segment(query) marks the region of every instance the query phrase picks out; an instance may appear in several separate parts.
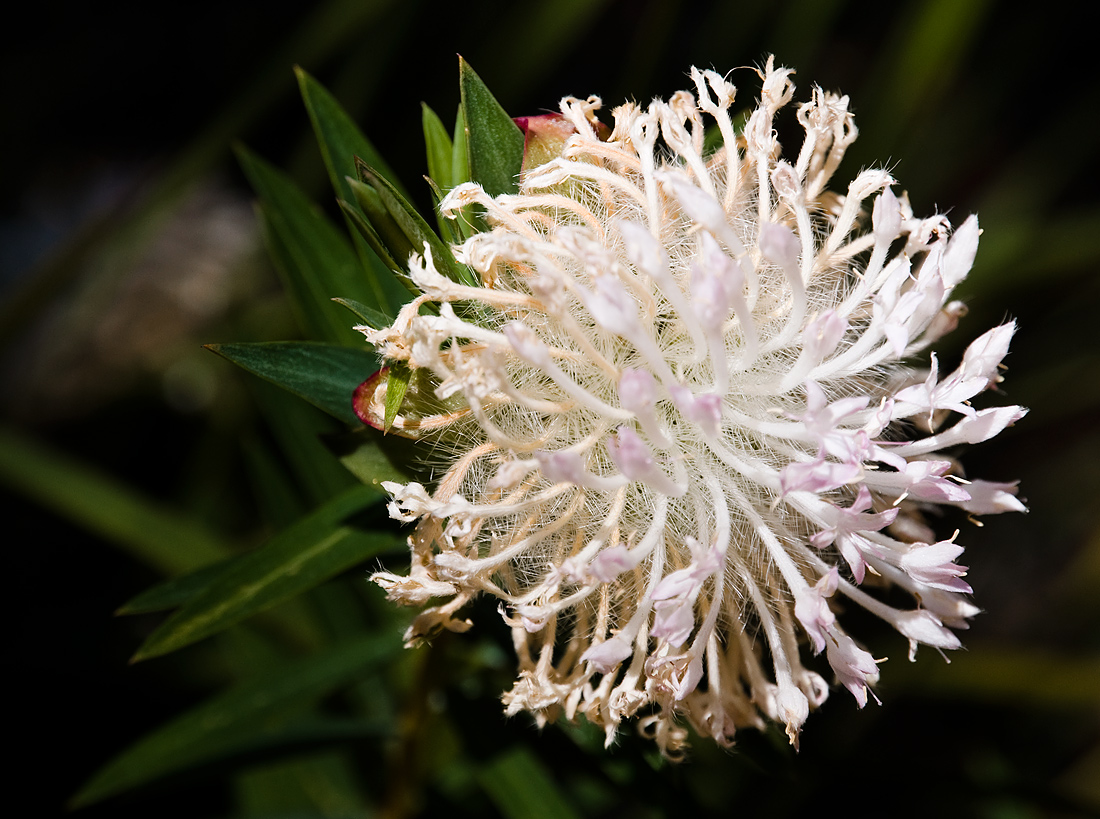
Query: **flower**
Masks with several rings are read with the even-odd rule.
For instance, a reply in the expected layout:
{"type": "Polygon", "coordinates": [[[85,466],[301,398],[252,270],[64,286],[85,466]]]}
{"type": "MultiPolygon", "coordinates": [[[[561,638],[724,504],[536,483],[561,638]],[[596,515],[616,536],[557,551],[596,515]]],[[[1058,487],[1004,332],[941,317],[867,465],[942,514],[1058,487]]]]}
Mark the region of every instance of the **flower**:
{"type": "Polygon", "coordinates": [[[610,135],[596,119],[600,100],[563,99],[560,113],[570,132],[556,157],[524,171],[518,194],[492,197],[472,183],[454,188],[441,204],[446,214],[477,204],[491,226],[457,248],[458,258],[481,277],[476,286],[441,276],[429,250],[411,260],[410,276],[422,292],[388,329],[363,331],[389,360],[430,374],[452,411],[435,425],[433,458],[448,465],[434,487],[390,485],[395,518],[414,520],[412,575],[375,574],[392,599],[416,606],[434,598],[405,637],[413,645],[438,628],[466,629],[457,612],[476,594],[494,595],[515,634],[520,678],[504,698],[508,714],[529,711],[539,722],[580,715],[605,728],[608,742],[630,717],[673,758],[683,751],[686,719],[702,734],[728,745],[737,729],[777,720],[796,744],[804,720],[830,693],[827,681],[803,662],[816,654],[862,707],[879,676],[879,662],[843,629],[838,600],[863,607],[894,626],[910,643],[951,650],[974,613],[956,539],[937,541],[923,515],[937,505],[957,506],[975,515],[1024,510],[1013,484],[966,480],[949,450],[991,438],[1025,414],[1020,406],[975,410],[969,401],[996,383],[1015,324],[998,326],[971,343],[958,369],[943,376],[934,353],[924,373],[903,364],[955,327],[965,308],[949,296],[970,270],[980,233],[973,215],[953,232],[943,215],[917,219],[884,170],[865,170],[839,195],[826,187],[856,131],[846,98],[817,89],[795,111],[805,134],[797,155],[784,159],[773,122],[795,94],[789,71],[767,60],[758,103],[739,134],[729,114],[736,88],[715,72],[692,70],[695,93],[616,109],[610,135]],[[874,592],[887,583],[908,592],[912,607],[899,609],[874,592]],[[705,116],[715,122],[725,147],[704,153],[705,116]]]}

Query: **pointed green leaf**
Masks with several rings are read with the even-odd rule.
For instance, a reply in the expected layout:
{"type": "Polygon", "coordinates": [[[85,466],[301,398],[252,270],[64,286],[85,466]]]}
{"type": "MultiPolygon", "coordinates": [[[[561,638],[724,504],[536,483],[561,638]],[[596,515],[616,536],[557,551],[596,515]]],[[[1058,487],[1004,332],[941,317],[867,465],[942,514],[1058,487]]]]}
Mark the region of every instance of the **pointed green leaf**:
{"type": "Polygon", "coordinates": [[[429,173],[426,178],[433,194],[433,203],[440,235],[451,244],[455,241],[450,221],[439,212],[439,205],[445,195],[453,186],[453,176],[454,146],[451,138],[441,120],[427,104],[422,104],[422,120],[429,173]]]}
{"type": "Polygon", "coordinates": [[[349,344],[362,341],[349,324],[345,313],[330,300],[335,297],[353,298],[384,312],[389,310],[389,304],[380,300],[377,289],[373,288],[359,259],[345,237],[285,175],[242,147],[238,152],[242,168],[259,195],[264,236],[291,300],[306,330],[318,339],[349,344]]]}
{"type": "Polygon", "coordinates": [[[448,191],[453,185],[452,180],[453,146],[452,139],[437,114],[426,104],[422,104],[422,124],[425,142],[429,175],[443,191],[448,191]]]}
{"type": "Polygon", "coordinates": [[[181,606],[208,587],[211,581],[225,571],[230,561],[241,558],[236,556],[227,560],[203,567],[195,571],[153,586],[128,601],[117,610],[115,614],[126,615],[170,610],[181,606]]]}
{"type": "Polygon", "coordinates": [[[337,298],[332,300],[351,311],[365,325],[377,330],[390,326],[393,322],[388,316],[360,302],[350,299],[337,298]]]}
{"type": "Polygon", "coordinates": [[[406,395],[411,377],[412,371],[405,362],[398,361],[393,363],[388,369],[387,386],[385,401],[384,431],[388,431],[392,426],[406,395]]]}
{"type": "Polygon", "coordinates": [[[360,423],[352,407],[352,399],[356,387],[379,367],[377,357],[369,350],[312,342],[263,342],[249,343],[209,344],[206,348],[300,397],[337,419],[356,426],[360,423]]]}
{"type": "Polygon", "coordinates": [[[256,613],[296,596],[334,576],[386,550],[400,547],[403,539],[392,533],[362,531],[344,523],[347,519],[379,499],[378,490],[365,486],[354,486],[275,537],[261,548],[227,564],[224,570],[153,633],[135,655],[135,661],[165,654],[210,636],[256,613]]]}
{"type": "Polygon", "coordinates": [[[460,57],[460,89],[467,137],[470,174],[473,180],[479,184],[492,196],[515,193],[518,189],[518,178],[522,167],[524,140],[522,132],[465,60],[460,57]]]}
{"type": "MultiPolygon", "coordinates": [[[[352,199],[351,190],[347,183],[347,177],[355,178],[355,158],[359,158],[392,180],[398,180],[385,161],[331,93],[300,67],[295,66],[295,70],[301,94],[309,115],[333,188],[342,199],[352,199]]],[[[395,181],[395,185],[400,189],[400,184],[395,181]]]]}
{"type": "MultiPolygon", "coordinates": [[[[70,808],[83,807],[169,774],[240,752],[301,739],[302,732],[315,734],[324,727],[315,719],[303,721],[295,716],[303,705],[341,687],[400,652],[400,642],[390,635],[358,639],[318,655],[294,662],[246,682],[186,712],[139,741],[102,768],[71,800],[70,808]]],[[[359,732],[371,730],[369,726],[362,726],[359,732]]]]}

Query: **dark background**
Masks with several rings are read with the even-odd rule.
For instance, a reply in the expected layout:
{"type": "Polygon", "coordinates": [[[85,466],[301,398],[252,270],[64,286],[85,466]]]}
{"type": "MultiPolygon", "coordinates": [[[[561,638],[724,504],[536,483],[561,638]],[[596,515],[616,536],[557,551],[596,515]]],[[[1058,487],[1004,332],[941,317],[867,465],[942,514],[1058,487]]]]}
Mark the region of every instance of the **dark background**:
{"type": "MultiPolygon", "coordinates": [[[[829,807],[866,814],[1015,817],[1088,815],[1100,806],[1100,659],[1100,533],[1095,514],[1100,471],[1100,345],[1096,342],[1100,260],[1095,43],[1070,2],[767,2],[568,2],[516,5],[405,2],[247,3],[225,0],[164,9],[142,4],[38,4],[4,38],[5,115],[0,119],[0,368],[4,439],[41,444],[70,464],[89,466],[147,501],[249,544],[261,539],[266,519],[249,486],[247,442],[277,438],[251,406],[248,383],[198,346],[209,341],[290,337],[296,333],[255,232],[248,189],[230,152],[238,140],[293,174],[331,212],[331,195],[290,68],[299,63],[335,92],[426,210],[420,102],[427,102],[449,125],[457,105],[456,52],[471,63],[511,114],[554,110],[559,96],[599,93],[609,107],[683,89],[691,64],[728,70],[761,63],[770,52],[795,69],[800,100],[814,83],[849,94],[861,135],[840,169],[844,181],[869,164],[888,166],[921,214],[940,208],[956,223],[976,211],[985,231],[972,277],[957,292],[972,308],[944,355],[1009,316],[1019,321],[1004,385],[1005,401],[1033,409],[1020,425],[964,458],[971,474],[997,480],[1019,479],[1032,512],[966,532],[968,578],[983,609],[949,667],[928,648],[909,666],[894,638],[879,694],[885,704],[858,712],[840,691],[808,722],[797,758],[769,736],[745,735],[732,757],[697,740],[692,763],[654,772],[645,744],[626,736],[615,753],[624,771],[618,798],[666,811],[787,815],[829,807]]],[[[14,714],[15,788],[32,785],[40,815],[55,815],[77,787],[113,754],[217,685],[215,673],[185,658],[126,665],[156,618],[113,618],[117,606],[158,579],[160,569],[59,500],[64,490],[28,480],[10,446],[0,479],[12,587],[3,599],[9,638],[3,655],[14,714]]],[[[579,776],[576,747],[553,728],[539,735],[521,719],[502,720],[493,679],[453,717],[473,745],[519,737],[567,782],[579,776]]],[[[232,794],[216,770],[86,810],[86,816],[229,816],[232,794]]],[[[424,815],[444,809],[445,797],[427,788],[424,815]]],[[[746,102],[756,90],[751,73],[734,74],[746,102]]],[[[593,797],[587,815],[613,815],[615,806],[593,797]]]]}

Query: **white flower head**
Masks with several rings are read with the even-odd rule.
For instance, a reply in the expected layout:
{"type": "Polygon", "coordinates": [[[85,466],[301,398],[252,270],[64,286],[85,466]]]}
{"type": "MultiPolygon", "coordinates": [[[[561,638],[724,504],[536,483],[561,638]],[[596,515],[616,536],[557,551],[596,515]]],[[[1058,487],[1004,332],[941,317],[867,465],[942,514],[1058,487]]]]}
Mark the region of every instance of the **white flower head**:
{"type": "MultiPolygon", "coordinates": [[[[916,220],[884,171],[865,171],[839,196],[825,188],[856,132],[846,99],[818,90],[796,112],[806,134],[797,152],[784,157],[772,121],[795,94],[789,71],[767,62],[759,102],[738,134],[729,113],[736,89],[715,72],[692,70],[696,93],[616,109],[610,136],[593,125],[598,101],[563,100],[562,115],[574,130],[557,157],[523,174],[518,195],[491,197],[472,184],[458,187],[443,201],[443,212],[477,201],[491,225],[456,251],[480,275],[483,286],[456,285],[437,276],[430,253],[417,260],[416,278],[441,306],[436,315],[408,314],[383,334],[396,354],[432,343],[408,363],[428,368],[450,398],[469,407],[436,435],[434,456],[451,464],[434,488],[390,486],[395,517],[419,520],[413,537],[414,573],[400,587],[406,603],[445,598],[419,618],[406,638],[413,643],[433,628],[467,628],[457,610],[477,593],[495,594],[515,632],[521,677],[504,699],[509,713],[531,711],[540,722],[580,714],[605,728],[609,743],[621,722],[632,717],[672,757],[683,748],[683,720],[725,744],[739,728],[777,719],[795,743],[807,714],[826,698],[829,686],[802,662],[810,655],[864,706],[880,667],[841,625],[840,601],[861,606],[895,626],[912,646],[958,647],[954,632],[973,613],[955,540],[912,542],[928,530],[921,513],[939,503],[977,514],[1022,510],[1012,483],[964,482],[946,448],[988,439],[1025,414],[1018,406],[975,411],[968,401],[995,383],[1015,325],[1006,324],[977,339],[955,372],[943,376],[933,356],[927,376],[913,375],[902,363],[953,327],[964,310],[949,298],[974,259],[979,233],[974,216],[952,234],[943,216],[916,220]],[[863,586],[869,575],[909,592],[912,607],[894,608],[863,586]],[[716,122],[725,146],[709,156],[703,153],[704,116],[716,122]]],[[[378,582],[393,590],[395,576],[382,573],[378,582]]]]}

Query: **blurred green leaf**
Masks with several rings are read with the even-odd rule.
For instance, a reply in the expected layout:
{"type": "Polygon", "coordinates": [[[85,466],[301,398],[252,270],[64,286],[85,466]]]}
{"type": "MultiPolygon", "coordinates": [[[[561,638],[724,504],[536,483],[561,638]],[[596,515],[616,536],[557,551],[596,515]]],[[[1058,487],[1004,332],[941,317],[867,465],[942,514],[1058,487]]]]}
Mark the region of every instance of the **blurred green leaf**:
{"type": "Polygon", "coordinates": [[[124,548],[140,562],[168,575],[181,574],[222,559],[233,553],[228,543],[197,521],[162,506],[109,475],[7,428],[0,427],[0,478],[7,486],[71,521],[124,548]]]}
{"type": "Polygon", "coordinates": [[[318,339],[350,345],[363,343],[361,336],[351,328],[345,313],[330,300],[335,297],[354,298],[386,313],[389,304],[380,301],[355,253],[343,236],[288,177],[246,149],[238,147],[238,156],[243,170],[260,197],[261,224],[265,240],[304,330],[318,339]]]}
{"type": "Polygon", "coordinates": [[[518,189],[518,179],[523,163],[524,137],[522,132],[465,60],[460,57],[460,88],[466,133],[470,173],[473,181],[479,183],[490,196],[515,193],[518,189]]]}
{"type": "Polygon", "coordinates": [[[126,615],[170,610],[181,606],[208,587],[213,580],[224,572],[232,561],[240,559],[246,555],[240,555],[199,569],[195,571],[156,585],[139,594],[119,607],[115,614],[126,615]]]}
{"type": "Polygon", "coordinates": [[[361,424],[352,407],[352,397],[357,386],[379,368],[377,356],[367,350],[313,342],[260,342],[251,343],[207,344],[206,348],[259,376],[302,398],[328,414],[350,425],[357,426],[361,424]]]}
{"type": "Polygon", "coordinates": [[[102,768],[71,800],[70,808],[83,807],[170,774],[237,753],[271,746],[377,733],[380,725],[319,718],[294,719],[303,705],[355,679],[367,669],[385,662],[400,651],[400,642],[395,637],[374,635],[346,643],[323,654],[299,660],[246,682],[182,714],[136,743],[102,768]]]}
{"type": "Polygon", "coordinates": [[[477,779],[483,789],[503,815],[511,819],[579,819],[579,814],[564,798],[560,787],[556,784],[550,771],[525,746],[516,746],[493,759],[478,772],[477,779]]]}
{"type": "MultiPolygon", "coordinates": [[[[281,650],[288,646],[316,648],[331,642],[319,627],[315,614],[307,605],[297,605],[304,602],[303,597],[283,602],[279,608],[260,613],[255,624],[262,627],[257,631],[241,628],[220,636],[231,637],[236,644],[243,642],[253,646],[258,645],[261,632],[274,635],[281,650]]],[[[152,587],[133,598],[116,611],[119,616],[169,610],[181,607],[197,597],[225,572],[233,561],[244,559],[248,555],[240,555],[152,587]]],[[[240,657],[239,644],[232,649],[233,660],[248,671],[237,675],[243,677],[255,672],[255,656],[249,652],[246,657],[240,657]]],[[[284,660],[285,653],[275,655],[284,660]]]]}
{"type": "Polygon", "coordinates": [[[378,490],[365,486],[355,486],[335,498],[307,517],[277,535],[263,547],[229,563],[200,593],[191,599],[152,634],[134,656],[134,662],[168,653],[210,636],[248,617],[298,595],[377,554],[402,545],[404,539],[392,533],[363,531],[344,524],[346,519],[378,500],[378,490]]]}

